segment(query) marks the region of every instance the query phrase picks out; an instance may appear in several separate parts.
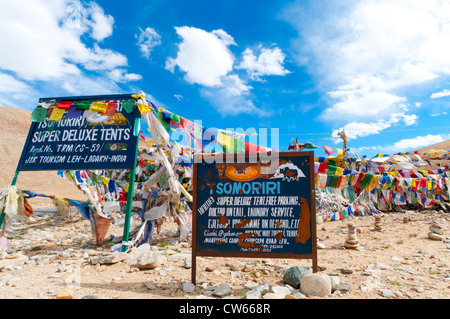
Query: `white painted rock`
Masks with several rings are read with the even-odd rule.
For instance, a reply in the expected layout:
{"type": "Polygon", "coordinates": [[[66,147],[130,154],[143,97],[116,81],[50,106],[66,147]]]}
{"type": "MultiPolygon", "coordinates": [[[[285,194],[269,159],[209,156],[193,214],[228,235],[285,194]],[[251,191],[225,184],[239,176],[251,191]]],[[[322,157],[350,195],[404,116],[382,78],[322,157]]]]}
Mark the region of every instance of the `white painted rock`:
{"type": "Polygon", "coordinates": [[[331,294],[331,281],[328,275],[319,273],[314,273],[312,274],[306,275],[302,277],[300,285],[300,291],[304,294],[310,296],[318,296],[323,297],[331,294]]]}
{"type": "Polygon", "coordinates": [[[158,253],[152,250],[151,249],[150,245],[146,243],[132,250],[127,258],[128,263],[131,267],[135,267],[139,269],[152,269],[157,268],[160,264],[159,257],[158,253]]]}

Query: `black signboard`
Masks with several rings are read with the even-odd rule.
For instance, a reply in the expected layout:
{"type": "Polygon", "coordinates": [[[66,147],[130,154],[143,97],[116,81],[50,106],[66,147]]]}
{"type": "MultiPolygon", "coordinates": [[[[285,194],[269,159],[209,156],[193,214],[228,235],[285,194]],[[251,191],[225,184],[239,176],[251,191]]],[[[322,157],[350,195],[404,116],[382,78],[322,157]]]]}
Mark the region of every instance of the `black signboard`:
{"type": "Polygon", "coordinates": [[[40,110],[48,113],[42,121],[32,122],[28,136],[18,167],[18,171],[43,170],[129,169],[135,165],[135,155],[138,137],[140,114],[138,107],[129,107],[130,103],[135,103],[136,99],[128,95],[114,95],[110,96],[55,98],[40,99],[39,103],[48,103],[46,111],[41,108],[40,110]],[[101,112],[92,112],[88,109],[82,109],[84,102],[92,108],[92,103],[98,103],[100,108],[112,103],[113,109],[101,112]],[[67,109],[60,108],[57,104],[67,102],[67,109]],[[93,115],[100,115],[95,118],[89,118],[93,115]],[[127,109],[123,108],[126,103],[127,109]]]}
{"type": "Polygon", "coordinates": [[[304,258],[313,260],[313,267],[317,272],[317,251],[314,183],[314,152],[283,152],[259,157],[255,160],[246,155],[239,160],[237,154],[232,160],[228,158],[202,154],[194,158],[193,247],[193,281],[195,281],[195,256],[246,257],[279,258],[304,258]]]}

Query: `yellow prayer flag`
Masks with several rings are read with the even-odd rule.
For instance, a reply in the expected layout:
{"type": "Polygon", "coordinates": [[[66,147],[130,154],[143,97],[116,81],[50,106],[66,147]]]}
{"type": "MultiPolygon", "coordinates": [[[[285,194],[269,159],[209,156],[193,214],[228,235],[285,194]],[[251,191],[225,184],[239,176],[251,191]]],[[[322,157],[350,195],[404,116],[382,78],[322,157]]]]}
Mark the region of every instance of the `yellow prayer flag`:
{"type": "Polygon", "coordinates": [[[95,111],[101,113],[105,113],[107,111],[108,107],[108,103],[104,102],[93,102],[90,108],[91,111],[95,111]]]}
{"type": "Polygon", "coordinates": [[[153,108],[145,104],[140,104],[142,103],[138,104],[138,107],[141,114],[143,114],[151,111],[153,108]]]}
{"type": "Polygon", "coordinates": [[[60,121],[62,118],[65,112],[65,109],[54,107],[51,114],[49,118],[49,121],[60,121]]]}
{"type": "Polygon", "coordinates": [[[217,141],[224,149],[224,151],[230,151],[231,145],[231,137],[219,132],[217,136],[217,141]]]}
{"type": "Polygon", "coordinates": [[[372,178],[372,179],[367,187],[366,186],[366,191],[370,191],[369,192],[373,190],[378,184],[378,175],[374,175],[372,178]]]}
{"type": "Polygon", "coordinates": [[[105,186],[108,186],[109,184],[110,179],[108,177],[100,176],[100,177],[102,181],[105,186]]]}
{"type": "Polygon", "coordinates": [[[131,95],[132,97],[136,99],[141,98],[145,98],[146,94],[144,92],[140,91],[139,93],[131,95]]]}

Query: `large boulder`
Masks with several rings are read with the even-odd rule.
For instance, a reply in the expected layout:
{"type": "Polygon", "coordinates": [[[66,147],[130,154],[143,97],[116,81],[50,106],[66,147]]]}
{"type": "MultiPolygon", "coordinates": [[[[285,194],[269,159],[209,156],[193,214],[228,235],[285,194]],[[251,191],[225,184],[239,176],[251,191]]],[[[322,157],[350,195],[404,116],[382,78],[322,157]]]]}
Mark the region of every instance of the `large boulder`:
{"type": "Polygon", "coordinates": [[[146,243],[132,250],[129,254],[127,258],[127,263],[132,267],[140,269],[153,269],[159,267],[161,263],[160,264],[159,256],[158,252],[152,250],[149,244],[146,243]]]}
{"type": "Polygon", "coordinates": [[[287,269],[283,277],[283,281],[295,288],[298,289],[300,286],[301,278],[305,275],[313,273],[311,269],[305,269],[300,265],[298,266],[292,267],[287,269]]]}
{"type": "Polygon", "coordinates": [[[315,273],[311,274],[305,275],[301,278],[300,291],[304,294],[308,296],[315,296],[324,297],[331,294],[332,289],[331,285],[331,281],[328,275],[320,273],[315,273]]]}

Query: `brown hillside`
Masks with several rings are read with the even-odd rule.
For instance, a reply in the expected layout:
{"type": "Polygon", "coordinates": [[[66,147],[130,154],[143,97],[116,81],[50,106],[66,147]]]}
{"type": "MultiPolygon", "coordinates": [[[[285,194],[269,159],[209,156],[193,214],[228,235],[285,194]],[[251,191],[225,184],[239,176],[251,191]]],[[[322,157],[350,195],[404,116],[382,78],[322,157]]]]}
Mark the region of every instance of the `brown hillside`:
{"type": "Polygon", "coordinates": [[[413,151],[417,151],[419,155],[423,158],[429,158],[429,166],[423,169],[431,170],[434,169],[448,165],[450,165],[450,160],[446,159],[434,159],[431,157],[427,157],[429,156],[428,152],[435,151],[444,151],[436,154],[440,155],[447,153],[450,149],[450,140],[449,140],[441,142],[418,149],[417,149],[413,151]]]}
{"type": "Polygon", "coordinates": [[[415,150],[421,153],[423,152],[427,152],[432,150],[439,151],[437,150],[449,151],[450,149],[450,140],[446,140],[448,141],[445,141],[428,146],[415,150]]]}
{"type": "MultiPolygon", "coordinates": [[[[11,184],[31,123],[30,121],[31,111],[27,111],[18,109],[4,107],[0,107],[0,152],[2,159],[0,162],[0,191],[11,184]]],[[[83,192],[77,189],[74,183],[57,175],[57,171],[40,171],[32,172],[22,171],[19,175],[16,185],[19,189],[32,191],[38,193],[60,197],[83,200],[87,199],[83,192]]],[[[32,206],[51,203],[50,199],[43,197],[37,197],[30,201],[32,206]]]]}

